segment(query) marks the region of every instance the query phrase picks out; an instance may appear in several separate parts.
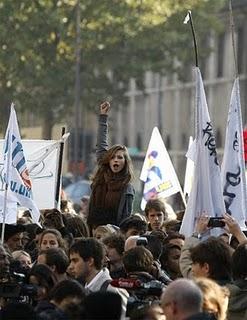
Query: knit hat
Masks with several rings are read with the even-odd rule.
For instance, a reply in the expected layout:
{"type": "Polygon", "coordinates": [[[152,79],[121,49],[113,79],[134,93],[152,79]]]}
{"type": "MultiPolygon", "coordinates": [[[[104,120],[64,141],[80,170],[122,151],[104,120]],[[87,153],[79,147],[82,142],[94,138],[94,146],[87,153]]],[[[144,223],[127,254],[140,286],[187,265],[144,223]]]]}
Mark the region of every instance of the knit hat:
{"type": "MultiPolygon", "coordinates": [[[[15,225],[11,224],[5,224],[4,235],[4,240],[6,241],[13,236],[18,233],[20,233],[25,231],[25,226],[20,224],[15,225]]],[[[0,230],[2,233],[2,222],[0,225],[0,230]]]]}

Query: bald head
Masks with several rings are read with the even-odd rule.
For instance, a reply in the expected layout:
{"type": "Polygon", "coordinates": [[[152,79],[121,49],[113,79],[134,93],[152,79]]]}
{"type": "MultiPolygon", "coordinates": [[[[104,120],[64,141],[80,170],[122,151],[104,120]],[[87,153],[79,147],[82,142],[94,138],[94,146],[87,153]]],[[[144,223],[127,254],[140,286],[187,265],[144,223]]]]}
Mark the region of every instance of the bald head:
{"type": "Polygon", "coordinates": [[[131,236],[126,239],[124,249],[125,252],[135,247],[136,247],[136,243],[138,238],[139,238],[138,234],[137,236],[131,236]]]}
{"type": "Polygon", "coordinates": [[[200,289],[192,280],[184,279],[179,279],[174,281],[170,284],[168,286],[165,290],[162,296],[161,300],[161,304],[165,314],[167,320],[180,320],[198,313],[201,312],[203,297],[202,293],[200,289]]]}

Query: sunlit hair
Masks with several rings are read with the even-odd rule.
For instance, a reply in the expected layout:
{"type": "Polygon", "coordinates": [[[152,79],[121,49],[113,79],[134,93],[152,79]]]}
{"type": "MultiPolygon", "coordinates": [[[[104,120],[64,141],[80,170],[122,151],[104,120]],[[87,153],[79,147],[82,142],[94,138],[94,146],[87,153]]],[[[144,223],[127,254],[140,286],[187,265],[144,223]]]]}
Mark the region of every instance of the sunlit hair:
{"type": "Polygon", "coordinates": [[[126,147],[122,145],[116,144],[109,148],[102,158],[102,159],[99,160],[98,165],[96,172],[92,178],[93,185],[95,185],[98,183],[103,181],[104,173],[110,170],[110,164],[109,166],[110,161],[118,151],[123,151],[123,153],[125,160],[125,164],[123,169],[122,170],[123,173],[125,173],[125,178],[127,177],[128,182],[132,180],[133,178],[133,171],[132,164],[128,151],[126,147]]]}
{"type": "Polygon", "coordinates": [[[39,248],[41,248],[41,246],[43,239],[46,234],[52,234],[56,237],[59,247],[63,249],[67,249],[65,247],[64,241],[62,237],[60,232],[58,230],[54,229],[45,229],[41,234],[39,240],[39,248]]]}
{"type": "Polygon", "coordinates": [[[215,319],[220,320],[225,320],[227,315],[228,298],[230,294],[229,290],[225,287],[222,287],[219,285],[214,281],[208,278],[197,278],[195,281],[201,290],[203,294],[203,310],[204,312],[213,313],[215,317],[215,319]]]}
{"type": "Polygon", "coordinates": [[[22,256],[28,257],[30,259],[30,263],[32,261],[31,257],[29,253],[23,250],[17,250],[13,252],[12,251],[12,256],[14,260],[20,260],[22,256]]]}

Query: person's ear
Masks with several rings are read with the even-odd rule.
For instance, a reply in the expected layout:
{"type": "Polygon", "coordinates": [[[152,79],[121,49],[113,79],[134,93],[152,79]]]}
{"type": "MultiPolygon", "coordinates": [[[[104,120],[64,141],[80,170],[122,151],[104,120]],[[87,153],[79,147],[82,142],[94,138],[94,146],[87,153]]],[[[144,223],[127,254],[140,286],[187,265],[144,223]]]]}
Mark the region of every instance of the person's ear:
{"type": "Polygon", "coordinates": [[[88,257],[87,263],[89,267],[94,267],[94,259],[95,258],[91,257],[89,259],[88,257]]]}
{"type": "Polygon", "coordinates": [[[210,272],[210,268],[208,263],[205,262],[202,266],[202,268],[205,274],[205,276],[209,276],[210,272]]]}

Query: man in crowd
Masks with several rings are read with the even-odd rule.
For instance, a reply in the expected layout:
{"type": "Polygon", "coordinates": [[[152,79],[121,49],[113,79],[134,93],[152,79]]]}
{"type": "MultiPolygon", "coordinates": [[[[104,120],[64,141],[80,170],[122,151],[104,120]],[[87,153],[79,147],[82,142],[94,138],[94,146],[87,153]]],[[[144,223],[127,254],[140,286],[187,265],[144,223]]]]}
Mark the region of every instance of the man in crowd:
{"type": "Polygon", "coordinates": [[[162,230],[163,225],[164,221],[167,217],[167,213],[163,201],[159,199],[150,199],[147,203],[145,209],[145,211],[146,217],[148,221],[148,227],[149,231],[158,230],[162,230]]]}
{"type": "Polygon", "coordinates": [[[167,320],[203,320],[210,319],[208,315],[201,313],[203,300],[203,296],[201,291],[197,285],[191,280],[185,279],[178,279],[169,284],[162,296],[161,301],[161,305],[167,320]]]}
{"type": "Polygon", "coordinates": [[[130,216],[122,221],[120,225],[120,230],[126,239],[130,237],[131,236],[141,236],[146,233],[147,229],[147,223],[139,218],[134,216],[130,216]]]}
{"type": "MultiPolygon", "coordinates": [[[[7,246],[10,252],[15,252],[13,251],[21,250],[23,247],[23,241],[22,243],[23,238],[23,234],[25,230],[25,228],[24,226],[20,224],[14,225],[9,224],[5,224],[4,237],[4,242],[7,246]]],[[[0,230],[1,231],[2,229],[2,225],[1,223],[0,230]]]]}
{"type": "Polygon", "coordinates": [[[123,263],[122,261],[124,250],[125,241],[123,237],[123,236],[115,234],[114,234],[102,239],[105,246],[107,259],[108,259],[108,263],[109,267],[110,275],[113,279],[118,278],[125,277],[126,273],[124,269],[123,263]]]}
{"type": "Polygon", "coordinates": [[[109,274],[109,270],[103,267],[103,263],[105,256],[104,248],[102,244],[97,240],[93,238],[85,238],[87,239],[82,239],[76,242],[71,246],[69,254],[70,254],[70,267],[69,265],[70,273],[76,278],[82,278],[85,283],[86,294],[99,291],[111,291],[120,294],[122,298],[122,314],[125,314],[127,302],[128,294],[126,290],[119,289],[112,287],[110,283],[112,279],[109,274]]]}
{"type": "Polygon", "coordinates": [[[66,271],[69,265],[69,260],[63,249],[59,248],[48,248],[50,249],[42,250],[40,251],[38,256],[37,263],[40,264],[45,264],[49,266],[57,277],[58,281],[61,281],[67,279],[66,271]]]}

